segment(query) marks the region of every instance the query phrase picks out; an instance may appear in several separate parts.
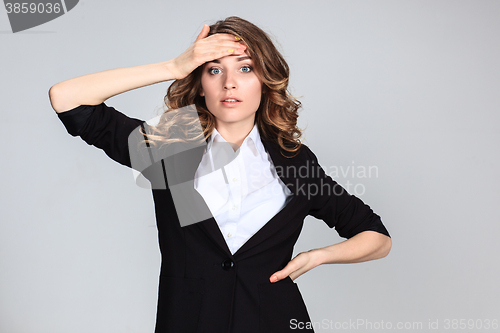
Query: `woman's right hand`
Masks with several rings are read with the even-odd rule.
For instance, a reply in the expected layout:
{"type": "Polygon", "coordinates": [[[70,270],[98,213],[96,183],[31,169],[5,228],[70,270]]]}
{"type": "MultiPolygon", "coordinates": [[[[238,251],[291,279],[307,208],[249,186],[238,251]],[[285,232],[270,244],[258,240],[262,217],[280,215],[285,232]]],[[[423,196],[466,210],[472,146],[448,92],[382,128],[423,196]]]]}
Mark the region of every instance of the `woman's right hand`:
{"type": "Polygon", "coordinates": [[[173,67],[171,70],[175,77],[175,79],[180,79],[184,78],[201,65],[209,61],[229,55],[238,55],[243,54],[246,49],[246,45],[240,43],[234,35],[219,33],[207,37],[210,30],[209,26],[205,24],[202,30],[192,45],[183,53],[172,60],[173,67]]]}

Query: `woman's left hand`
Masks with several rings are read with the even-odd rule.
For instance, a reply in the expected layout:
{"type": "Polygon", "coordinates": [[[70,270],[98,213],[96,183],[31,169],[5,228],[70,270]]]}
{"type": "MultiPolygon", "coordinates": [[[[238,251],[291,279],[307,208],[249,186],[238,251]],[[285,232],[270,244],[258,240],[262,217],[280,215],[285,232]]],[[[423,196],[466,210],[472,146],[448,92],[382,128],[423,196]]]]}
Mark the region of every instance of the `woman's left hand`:
{"type": "Polygon", "coordinates": [[[275,282],[285,278],[289,275],[292,281],[296,279],[296,278],[319,265],[320,263],[318,259],[318,253],[315,249],[305,252],[301,252],[288,263],[283,269],[272,274],[270,278],[270,282],[275,282]]]}

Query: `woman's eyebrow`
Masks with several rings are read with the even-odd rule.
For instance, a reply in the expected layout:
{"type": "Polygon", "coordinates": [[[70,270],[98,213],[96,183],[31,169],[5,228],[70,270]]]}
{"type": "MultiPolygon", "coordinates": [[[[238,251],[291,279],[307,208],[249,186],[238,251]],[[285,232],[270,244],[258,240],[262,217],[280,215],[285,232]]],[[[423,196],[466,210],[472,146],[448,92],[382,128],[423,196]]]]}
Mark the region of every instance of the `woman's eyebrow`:
{"type": "Polygon", "coordinates": [[[251,57],[249,56],[245,56],[238,58],[237,61],[241,61],[249,59],[251,60],[251,57]]]}
{"type": "MultiPolygon", "coordinates": [[[[252,58],[249,56],[245,56],[237,58],[237,61],[241,61],[249,59],[251,60],[252,58]]],[[[220,64],[220,60],[216,59],[213,60],[206,63],[215,63],[220,64]]]]}

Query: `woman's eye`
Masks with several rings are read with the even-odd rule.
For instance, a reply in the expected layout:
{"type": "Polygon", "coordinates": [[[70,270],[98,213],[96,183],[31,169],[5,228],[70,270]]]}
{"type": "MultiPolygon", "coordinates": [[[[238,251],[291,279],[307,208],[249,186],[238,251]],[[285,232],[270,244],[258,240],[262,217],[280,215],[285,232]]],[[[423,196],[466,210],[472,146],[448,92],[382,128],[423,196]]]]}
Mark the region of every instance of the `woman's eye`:
{"type": "MultiPolygon", "coordinates": [[[[211,68],[208,70],[209,74],[216,75],[221,73],[221,70],[218,68],[211,68]]],[[[243,66],[241,69],[242,72],[246,73],[251,72],[253,68],[250,66],[243,66]]]]}
{"type": "Polygon", "coordinates": [[[251,66],[244,66],[240,69],[242,69],[242,71],[246,73],[251,71],[252,70],[251,66]]]}
{"type": "Polygon", "coordinates": [[[212,74],[218,74],[220,73],[220,69],[216,68],[211,68],[210,70],[209,68],[209,73],[212,74]]]}

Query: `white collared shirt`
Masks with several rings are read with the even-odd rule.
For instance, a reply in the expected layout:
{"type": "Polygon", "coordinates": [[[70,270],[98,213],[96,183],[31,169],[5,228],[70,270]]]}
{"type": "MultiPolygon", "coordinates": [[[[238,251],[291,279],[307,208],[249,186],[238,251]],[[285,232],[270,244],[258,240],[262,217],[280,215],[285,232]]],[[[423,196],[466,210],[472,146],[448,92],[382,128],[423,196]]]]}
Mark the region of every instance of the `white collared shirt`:
{"type": "Polygon", "coordinates": [[[218,225],[232,255],[289,202],[293,195],[277,174],[273,162],[263,146],[256,123],[252,130],[244,140],[240,148],[236,152],[215,128],[207,145],[194,179],[194,187],[204,199],[218,225]]]}

